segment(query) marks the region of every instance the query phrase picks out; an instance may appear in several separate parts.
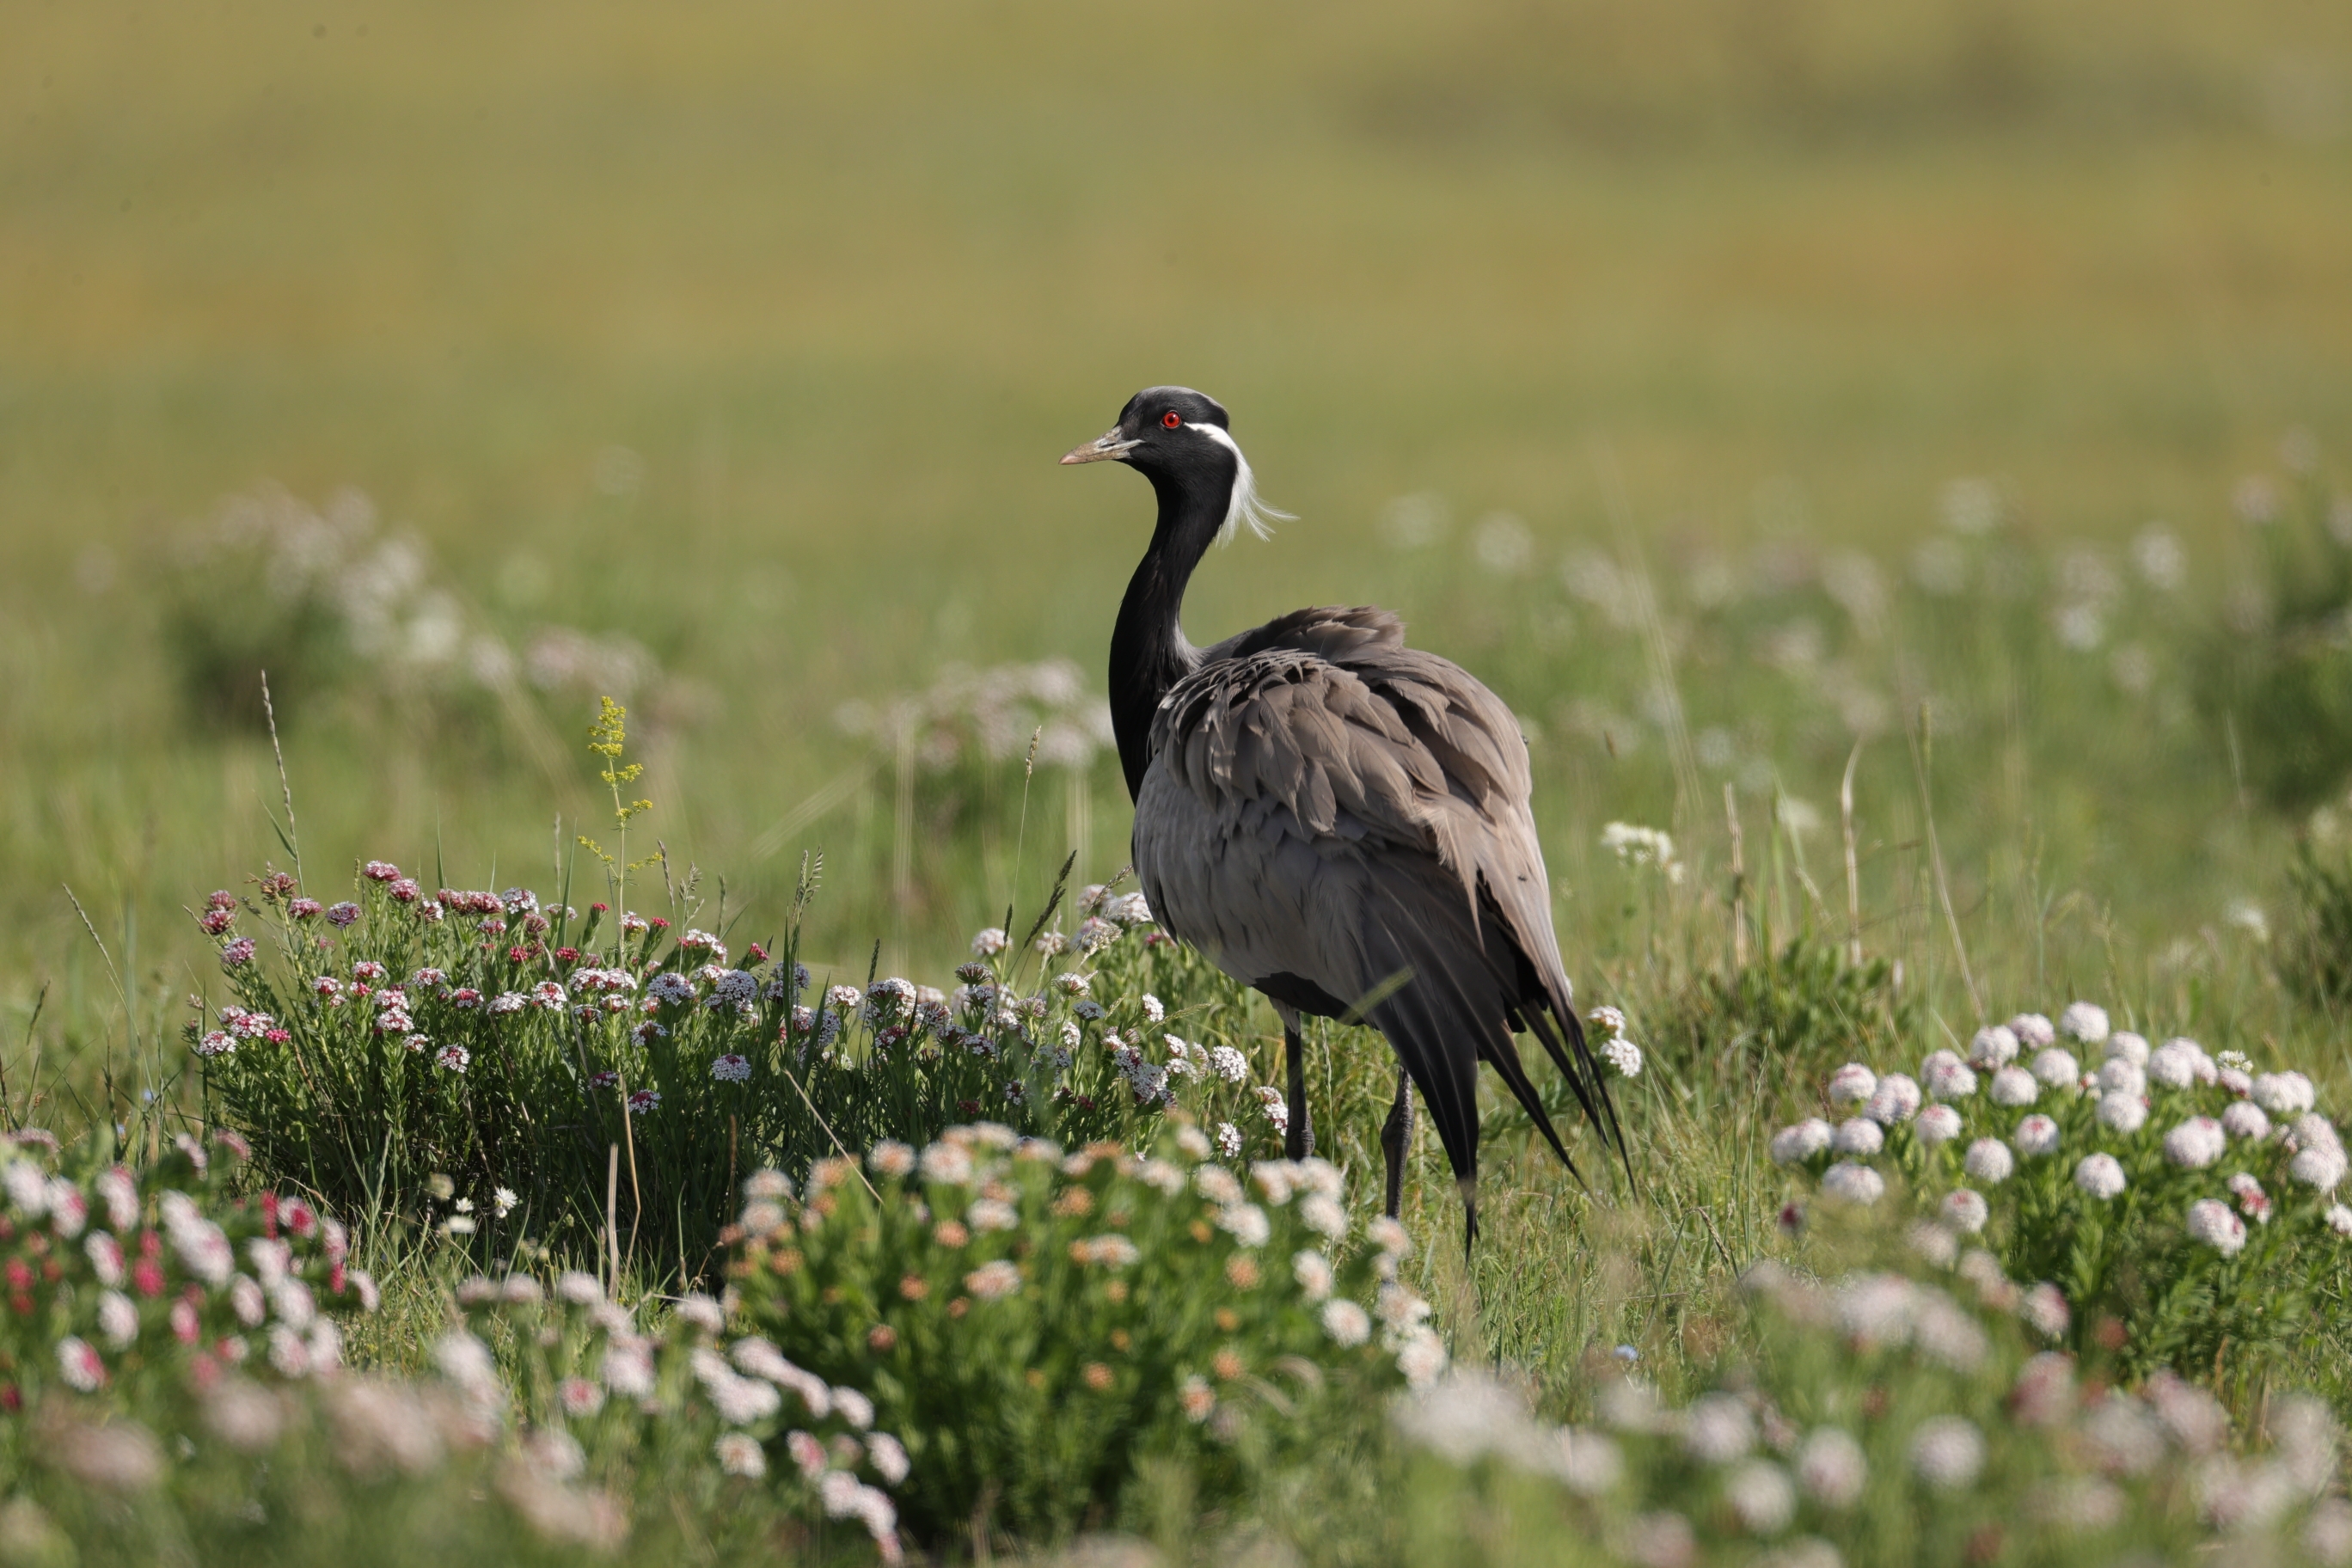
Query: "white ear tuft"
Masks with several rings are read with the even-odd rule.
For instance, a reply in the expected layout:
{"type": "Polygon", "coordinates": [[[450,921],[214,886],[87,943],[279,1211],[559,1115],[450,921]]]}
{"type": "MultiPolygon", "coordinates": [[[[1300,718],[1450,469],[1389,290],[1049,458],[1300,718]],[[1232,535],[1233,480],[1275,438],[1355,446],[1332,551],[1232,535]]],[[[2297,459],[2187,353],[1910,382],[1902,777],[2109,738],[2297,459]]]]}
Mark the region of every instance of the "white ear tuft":
{"type": "Polygon", "coordinates": [[[1193,422],[1189,427],[1220,443],[1233,454],[1237,470],[1226,514],[1219,534],[1219,543],[1230,543],[1244,522],[1260,540],[1271,537],[1273,521],[1293,521],[1296,516],[1275,508],[1263,501],[1255,490],[1253,468],[1229,433],[1219,426],[1193,422]]]}

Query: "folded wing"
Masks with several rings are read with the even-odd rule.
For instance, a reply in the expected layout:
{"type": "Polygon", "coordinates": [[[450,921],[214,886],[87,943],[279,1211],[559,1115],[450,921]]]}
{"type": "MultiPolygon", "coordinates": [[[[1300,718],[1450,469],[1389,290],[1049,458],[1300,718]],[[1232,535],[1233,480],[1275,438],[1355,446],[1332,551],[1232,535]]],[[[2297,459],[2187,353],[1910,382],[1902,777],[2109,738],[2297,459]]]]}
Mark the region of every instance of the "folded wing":
{"type": "Polygon", "coordinates": [[[1164,698],[1152,727],[1152,762],[1138,800],[1135,863],[1155,912],[1171,931],[1207,952],[1227,973],[1309,1013],[1338,1014],[1403,974],[1411,977],[1363,1014],[1389,1039],[1428,1104],[1458,1177],[1475,1175],[1477,1062],[1491,1062],[1565,1162],[1570,1157],[1525,1075],[1511,1031],[1536,1032],[1604,1142],[1622,1144],[1612,1106],[1582,1037],[1549,918],[1548,881],[1530,811],[1528,751],[1509,709],[1457,665],[1402,645],[1402,624],[1385,611],[1358,608],[1298,611],[1206,651],[1203,665],[1164,698]]]}

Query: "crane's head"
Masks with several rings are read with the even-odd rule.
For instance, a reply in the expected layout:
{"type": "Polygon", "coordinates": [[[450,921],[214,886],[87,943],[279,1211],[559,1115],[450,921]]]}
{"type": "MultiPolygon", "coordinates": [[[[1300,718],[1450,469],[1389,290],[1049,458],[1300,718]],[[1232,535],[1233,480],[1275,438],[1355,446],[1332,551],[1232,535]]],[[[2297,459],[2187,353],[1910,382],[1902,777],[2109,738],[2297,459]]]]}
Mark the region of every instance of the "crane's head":
{"type": "Polygon", "coordinates": [[[1129,400],[1112,430],[1061,458],[1064,466],[1112,459],[1128,463],[1150,478],[1156,488],[1171,489],[1223,503],[1221,539],[1229,540],[1244,522],[1262,539],[1270,533],[1270,521],[1291,516],[1265,504],[1256,494],[1252,468],[1230,433],[1228,413],[1216,400],[1186,387],[1163,386],[1146,389],[1129,400]]]}

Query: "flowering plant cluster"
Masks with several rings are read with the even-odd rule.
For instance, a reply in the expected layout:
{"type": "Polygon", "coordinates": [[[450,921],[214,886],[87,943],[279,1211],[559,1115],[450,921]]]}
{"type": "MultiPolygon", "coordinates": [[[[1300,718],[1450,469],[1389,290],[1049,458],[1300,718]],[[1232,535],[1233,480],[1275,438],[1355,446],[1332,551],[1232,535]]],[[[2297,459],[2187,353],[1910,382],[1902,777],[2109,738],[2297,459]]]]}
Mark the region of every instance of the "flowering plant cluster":
{"type": "Polygon", "coordinates": [[[12,1305],[0,1331],[0,1484],[17,1493],[12,1541],[51,1516],[85,1546],[117,1541],[127,1523],[168,1518],[180,1539],[260,1551],[270,1523],[355,1516],[417,1548],[416,1519],[454,1510],[473,1544],[488,1549],[621,1547],[648,1513],[658,1535],[685,1509],[700,1540],[752,1547],[824,1543],[845,1531],[897,1559],[896,1511],[879,1486],[904,1478],[905,1450],[872,1427],[870,1404],[793,1368],[761,1341],[740,1338],[722,1354],[723,1310],[709,1297],[688,1296],[647,1330],[588,1275],[562,1275],[551,1294],[530,1276],[468,1280],[455,1292],[456,1323],[432,1347],[436,1372],[418,1380],[348,1370],[338,1320],[377,1309],[375,1282],[348,1260],[346,1232],[302,1201],[267,1194],[233,1199],[240,1141],[226,1134],[208,1149],[187,1138],[142,1172],[103,1163],[83,1179],[51,1173],[19,1151],[0,1162],[0,1236],[12,1305]],[[505,1373],[488,1342],[506,1346],[505,1373]]]}
{"type": "MultiPolygon", "coordinates": [[[[454,1293],[461,1318],[435,1345],[439,1376],[465,1405],[497,1418],[511,1409],[520,1427],[499,1483],[505,1497],[530,1519],[606,1518],[615,1537],[628,1528],[625,1499],[641,1490],[689,1505],[713,1540],[773,1546],[778,1514],[796,1520],[804,1532],[837,1520],[869,1537],[886,1562],[900,1558],[896,1509],[885,1489],[906,1479],[908,1454],[894,1436],[875,1428],[874,1405],[856,1388],[830,1386],[756,1336],[728,1337],[728,1305],[698,1292],[681,1297],[654,1327],[609,1297],[595,1276],[568,1271],[549,1289],[528,1273],[467,1279],[454,1293]],[[509,1347],[503,1373],[491,1344],[509,1347]]],[[[754,1177],[753,1191],[786,1185],[780,1173],[754,1177]]]]}
{"type": "Polygon", "coordinates": [[[16,1133],[0,1162],[0,1268],[9,1310],[0,1320],[0,1408],[16,1413],[61,1390],[106,1408],[134,1405],[159,1387],[205,1386],[240,1369],[273,1379],[299,1379],[337,1367],[342,1360],[341,1319],[375,1310],[378,1288],[365,1270],[351,1266],[346,1231],[304,1201],[268,1192],[233,1199],[229,1194],[247,1150],[239,1138],[224,1134],[208,1148],[187,1135],[141,1171],[105,1158],[70,1174],[52,1169],[55,1140],[43,1131],[16,1133]]]}
{"type": "Polygon", "coordinates": [[[2294,1069],[2263,1070],[2240,1052],[2211,1054],[2185,1037],[2153,1047],[2138,1034],[2113,1029],[2104,1009],[2078,1001],[2053,1020],[2032,1013],[1978,1031],[1967,1052],[1931,1052],[1914,1077],[1849,1062],[1830,1078],[1825,1097],[1840,1121],[1814,1118],[1783,1129],[1771,1142],[1774,1160],[1816,1176],[1822,1197],[1853,1205],[1878,1204],[1894,1172],[1951,1233],[1981,1237],[2009,1278],[2043,1282],[2020,1302],[2047,1339],[2116,1354],[2135,1373],[2167,1365],[2211,1372],[2224,1354],[2257,1363],[2296,1329],[2315,1289],[2344,1269],[2352,1209],[2335,1200],[2348,1166],[2337,1130],[2315,1110],[2312,1081],[2294,1069]]]}
{"type": "MultiPolygon", "coordinates": [[[[1396,1423],[1410,1444],[1444,1465],[1431,1481],[1450,1493],[1478,1479],[1542,1519],[1566,1506],[1577,1534],[1609,1560],[1660,1568],[1725,1563],[1829,1568],[1842,1564],[2178,1561],[2219,1551],[2218,1560],[2352,1562],[2352,1505],[2323,1495],[2336,1479],[2341,1436],[2323,1402],[2295,1395],[2273,1403],[2265,1452],[2235,1441],[2224,1408],[2207,1390],[2162,1373],[2134,1394],[2110,1385],[2060,1352],[2039,1351],[2006,1310],[2006,1282],[1987,1253],[1959,1255],[1942,1232],[1900,1271],[1865,1270],[1824,1285],[1766,1260],[1744,1277],[1761,1344],[1753,1362],[1733,1365],[1686,1403],[1668,1405],[1636,1377],[1613,1377],[1599,1389],[1591,1425],[1561,1426],[1536,1418],[1516,1394],[1486,1373],[1456,1372],[1396,1405],[1396,1423]]],[[[1452,1496],[1423,1516],[1459,1523],[1465,1500],[1452,1496]]]]}
{"type": "Polygon", "coordinates": [[[796,1173],[836,1143],[863,1149],[886,1137],[927,1139],[955,1121],[982,1116],[1071,1142],[1131,1136],[1179,1104],[1203,1121],[1227,1157],[1279,1147],[1283,1098],[1213,1016],[1174,1016],[1149,987],[1198,984],[1200,963],[1155,933],[1141,897],[1084,889],[1074,931],[1043,931],[1026,949],[984,931],[951,992],[894,978],[831,984],[796,959],[797,932],[769,949],[595,903],[584,913],[530,890],[430,890],[390,863],[369,861],[351,899],[322,905],[283,872],[259,877],[246,894],[214,893],[197,921],[216,945],[230,999],[192,1020],[185,1032],[217,1114],[249,1136],[263,1171],[316,1190],[345,1212],[419,1212],[436,1175],[455,1184],[458,1231],[502,1222],[542,1235],[602,1227],[609,1151],[623,1152],[622,1227],[652,1227],[688,1279],[708,1268],[742,1172],[767,1163],[796,1173]]]}
{"type": "Polygon", "coordinates": [[[751,1187],[730,1272],[748,1321],[798,1364],[870,1392],[881,1421],[905,1435],[913,1463],[902,1500],[920,1530],[959,1530],[992,1506],[997,1525],[1047,1539],[1117,1507],[1139,1455],[1181,1456],[1195,1462],[1205,1501],[1237,1492],[1248,1476],[1297,1448],[1326,1400],[1431,1380],[1446,1363],[1424,1302],[1397,1278],[1410,1242],[1394,1221],[1378,1220],[1354,1246],[1338,1172],[1325,1162],[1259,1160],[1245,1181],[1217,1158],[1209,1138],[1187,1121],[1171,1128],[1153,1154],[1098,1142],[1071,1152],[990,1122],[953,1129],[925,1148],[878,1143],[863,1162],[819,1161],[798,1195],[773,1175],[751,1187]]]}

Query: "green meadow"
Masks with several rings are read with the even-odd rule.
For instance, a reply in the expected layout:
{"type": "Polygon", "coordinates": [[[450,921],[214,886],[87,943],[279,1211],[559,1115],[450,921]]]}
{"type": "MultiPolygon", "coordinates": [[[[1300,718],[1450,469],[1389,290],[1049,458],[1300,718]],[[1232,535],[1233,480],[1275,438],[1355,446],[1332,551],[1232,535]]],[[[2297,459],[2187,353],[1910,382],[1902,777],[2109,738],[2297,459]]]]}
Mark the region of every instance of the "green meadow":
{"type": "MultiPolygon", "coordinates": [[[[1187,605],[1202,644],[1307,603],[1381,603],[1523,715],[1564,950],[1583,999],[1623,1006],[1652,1062],[1627,1095],[1640,1203],[1591,1203],[1497,1106],[1487,1237],[1465,1279],[1441,1155],[1424,1135],[1408,1211],[1456,1359],[1525,1366],[1552,1409],[1583,1411],[1592,1347],[1632,1343],[1675,1389],[1738,1334],[1729,1280],[1771,1240],[1783,1185],[1762,1147],[1861,1040],[1910,1061],[2009,1016],[2089,996],[2142,1032],[2289,1057],[2337,1093],[2351,1084],[2326,922],[2307,867],[2341,864],[2352,719],[2333,664],[2286,695],[2259,661],[2339,645],[2352,540],[2352,12],[2305,0],[2032,7],[2002,0],[1665,0],[1657,5],[74,5],[16,0],[0,34],[0,1058],[9,1118],[60,1130],[200,1101],[178,1029],[220,983],[190,912],[299,850],[317,887],[378,856],[436,885],[587,889],[603,873],[574,841],[610,821],[585,740],[601,694],[623,698],[650,809],[630,826],[648,911],[664,876],[738,946],[784,931],[804,858],[823,868],[798,951],[823,978],[947,983],[977,928],[1034,920],[1066,854],[1075,887],[1123,867],[1129,812],[1112,754],[1084,741],[1119,595],[1150,528],[1150,494],[1130,474],[1055,466],[1143,385],[1179,382],[1223,400],[1265,495],[1297,519],[1209,557],[1187,605]],[[1602,847],[1614,821],[1672,834],[1673,878],[1602,847]]],[[[1388,1058],[1375,1037],[1332,1034],[1316,1083],[1358,1196],[1370,1189],[1388,1058]]],[[[2293,1365],[2342,1405],[2332,1326],[2293,1365]]],[[[1272,1017],[1234,1005],[1231,1037],[1271,1064],[1272,1017]]]]}

